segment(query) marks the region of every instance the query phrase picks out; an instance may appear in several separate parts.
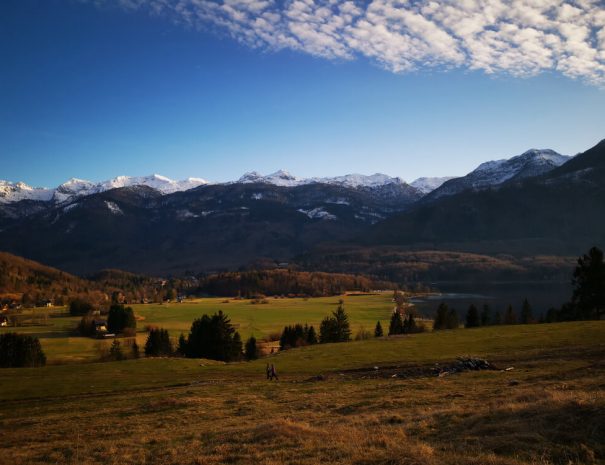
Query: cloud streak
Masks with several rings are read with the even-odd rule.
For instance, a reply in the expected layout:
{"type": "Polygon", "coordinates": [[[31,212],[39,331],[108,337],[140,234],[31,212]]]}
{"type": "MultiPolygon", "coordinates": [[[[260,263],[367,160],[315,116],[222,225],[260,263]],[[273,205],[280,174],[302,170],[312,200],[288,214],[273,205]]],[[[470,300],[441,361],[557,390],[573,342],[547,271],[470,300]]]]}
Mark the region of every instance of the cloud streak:
{"type": "Polygon", "coordinates": [[[250,47],[274,51],[289,49],[332,60],[353,60],[363,56],[391,72],[402,73],[425,69],[459,69],[480,70],[488,74],[506,74],[518,77],[530,77],[545,72],[554,72],[601,87],[605,86],[605,6],[601,0],[375,0],[360,2],[343,0],[90,0],[97,4],[116,4],[124,9],[166,16],[175,22],[191,28],[221,32],[250,47]]]}

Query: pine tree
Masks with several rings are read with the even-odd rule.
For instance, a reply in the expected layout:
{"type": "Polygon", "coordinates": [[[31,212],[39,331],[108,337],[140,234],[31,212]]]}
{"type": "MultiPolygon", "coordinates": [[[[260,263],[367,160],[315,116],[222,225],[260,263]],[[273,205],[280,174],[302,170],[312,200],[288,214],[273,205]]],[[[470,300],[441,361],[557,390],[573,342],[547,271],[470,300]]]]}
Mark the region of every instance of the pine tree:
{"type": "Polygon", "coordinates": [[[394,311],[391,317],[388,336],[403,334],[404,327],[403,322],[401,315],[398,311],[394,311]]]}
{"type": "Polygon", "coordinates": [[[230,361],[241,354],[241,338],[235,331],[228,317],[221,311],[211,316],[205,315],[193,321],[187,341],[187,357],[194,358],[207,358],[215,360],[230,361]],[[236,349],[239,341],[239,351],[236,349]]]}
{"type": "Polygon", "coordinates": [[[458,315],[457,311],[453,308],[448,311],[446,322],[446,328],[449,329],[457,329],[459,326],[459,322],[458,315]]]}
{"type": "Polygon", "coordinates": [[[440,330],[447,329],[448,311],[449,313],[448,307],[446,303],[442,302],[438,306],[434,320],[433,326],[433,330],[440,330]]]}
{"type": "Polygon", "coordinates": [[[374,334],[375,337],[383,337],[384,333],[383,334],[383,329],[380,321],[377,321],[374,334]]]}
{"type": "Polygon", "coordinates": [[[468,309],[466,315],[466,320],[465,327],[468,328],[479,327],[481,322],[478,310],[474,304],[471,304],[468,309]]]}
{"type": "Polygon", "coordinates": [[[230,360],[240,360],[242,355],[242,342],[240,334],[236,331],[233,336],[232,342],[231,345],[231,356],[230,360]]]}
{"type": "Polygon", "coordinates": [[[346,342],[351,340],[351,331],[349,321],[343,306],[342,299],[336,311],[333,314],[337,324],[337,342],[346,342]]]}
{"type": "Polygon", "coordinates": [[[489,305],[485,304],[484,303],[483,308],[481,314],[481,324],[482,326],[486,326],[491,324],[491,311],[489,305]]]}
{"type": "Polygon", "coordinates": [[[522,324],[527,324],[533,322],[532,309],[526,297],[523,302],[522,307],[520,319],[522,324]]]}
{"type": "Polygon", "coordinates": [[[136,321],[132,307],[124,307],[124,305],[119,304],[115,304],[110,307],[107,320],[108,328],[109,332],[114,333],[120,333],[129,328],[136,328],[136,321]]]}
{"type": "Polygon", "coordinates": [[[596,247],[592,247],[589,252],[578,259],[578,265],[574,271],[572,283],[574,287],[572,298],[571,305],[565,307],[561,313],[565,319],[600,319],[605,313],[605,268],[604,255],[603,251],[596,247]]]}
{"type": "Polygon", "coordinates": [[[414,333],[418,332],[419,329],[415,321],[414,315],[412,314],[410,314],[408,320],[408,332],[410,333],[414,333]]]}
{"type": "Polygon", "coordinates": [[[254,360],[258,358],[258,350],[256,338],[252,335],[247,341],[245,345],[245,356],[246,360],[254,360]]]}
{"type": "Polygon", "coordinates": [[[512,305],[509,305],[505,313],[504,317],[503,324],[507,325],[511,325],[516,324],[516,316],[514,311],[512,307],[512,305]]]}
{"type": "Polygon", "coordinates": [[[172,342],[171,342],[168,331],[166,329],[156,328],[150,330],[145,346],[145,355],[150,357],[167,356],[171,356],[173,352],[172,342]]]}
{"type": "Polygon", "coordinates": [[[500,325],[502,324],[502,320],[501,313],[498,311],[496,311],[494,315],[492,324],[495,325],[500,325]]]}
{"type": "Polygon", "coordinates": [[[139,347],[135,339],[132,344],[131,347],[132,356],[135,360],[136,359],[140,358],[140,352],[139,347]]]}
{"type": "Polygon", "coordinates": [[[320,343],[324,343],[337,342],[338,332],[336,319],[327,315],[322,321],[320,325],[320,338],[319,336],[320,343]]]}
{"type": "Polygon", "coordinates": [[[178,340],[178,346],[177,350],[180,355],[182,356],[186,356],[187,352],[187,341],[183,333],[181,333],[178,340]]]}
{"type": "Polygon", "coordinates": [[[317,334],[313,326],[310,326],[308,331],[307,338],[307,343],[310,345],[317,344],[318,342],[317,334]]]}

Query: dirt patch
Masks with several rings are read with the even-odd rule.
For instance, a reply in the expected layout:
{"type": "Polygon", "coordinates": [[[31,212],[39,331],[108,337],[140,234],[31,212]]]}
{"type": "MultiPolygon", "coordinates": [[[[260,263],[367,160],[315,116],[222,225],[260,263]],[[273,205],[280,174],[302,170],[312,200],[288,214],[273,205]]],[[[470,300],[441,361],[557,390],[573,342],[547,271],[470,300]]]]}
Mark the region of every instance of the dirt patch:
{"type": "MultiPolygon", "coordinates": [[[[455,361],[447,363],[439,363],[424,365],[388,366],[384,367],[376,366],[369,368],[364,368],[342,371],[337,373],[341,378],[358,379],[382,379],[386,378],[403,379],[407,379],[444,376],[469,371],[492,370],[502,370],[492,363],[484,359],[469,357],[460,357],[455,361]]],[[[319,375],[308,379],[308,381],[322,381],[328,379],[328,375],[319,375]]]]}

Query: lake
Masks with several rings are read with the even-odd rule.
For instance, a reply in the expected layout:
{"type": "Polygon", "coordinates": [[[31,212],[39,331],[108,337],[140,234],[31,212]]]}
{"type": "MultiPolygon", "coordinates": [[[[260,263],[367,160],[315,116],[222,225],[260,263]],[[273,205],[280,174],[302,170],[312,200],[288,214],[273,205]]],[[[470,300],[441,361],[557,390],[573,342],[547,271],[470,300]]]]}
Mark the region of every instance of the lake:
{"type": "Polygon", "coordinates": [[[489,283],[433,283],[432,287],[440,293],[412,300],[421,315],[429,317],[433,316],[437,307],[441,302],[445,302],[448,306],[456,309],[462,318],[470,304],[474,304],[481,310],[482,304],[488,304],[493,312],[498,311],[502,314],[508,305],[512,305],[515,312],[519,314],[523,300],[527,298],[532,308],[534,317],[537,318],[551,307],[559,307],[570,300],[572,292],[571,282],[493,282],[489,283]]]}

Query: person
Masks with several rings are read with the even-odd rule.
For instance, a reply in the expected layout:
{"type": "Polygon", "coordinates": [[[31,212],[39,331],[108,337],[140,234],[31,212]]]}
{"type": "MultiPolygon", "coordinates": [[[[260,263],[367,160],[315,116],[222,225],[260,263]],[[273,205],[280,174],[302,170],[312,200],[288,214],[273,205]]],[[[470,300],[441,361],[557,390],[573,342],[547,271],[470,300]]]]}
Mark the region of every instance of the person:
{"type": "Polygon", "coordinates": [[[271,364],[271,379],[275,378],[275,380],[278,380],[278,376],[277,376],[274,364],[271,364]]]}
{"type": "Polygon", "coordinates": [[[266,374],[267,380],[270,380],[271,378],[271,368],[269,364],[267,362],[266,367],[266,374]]]}

